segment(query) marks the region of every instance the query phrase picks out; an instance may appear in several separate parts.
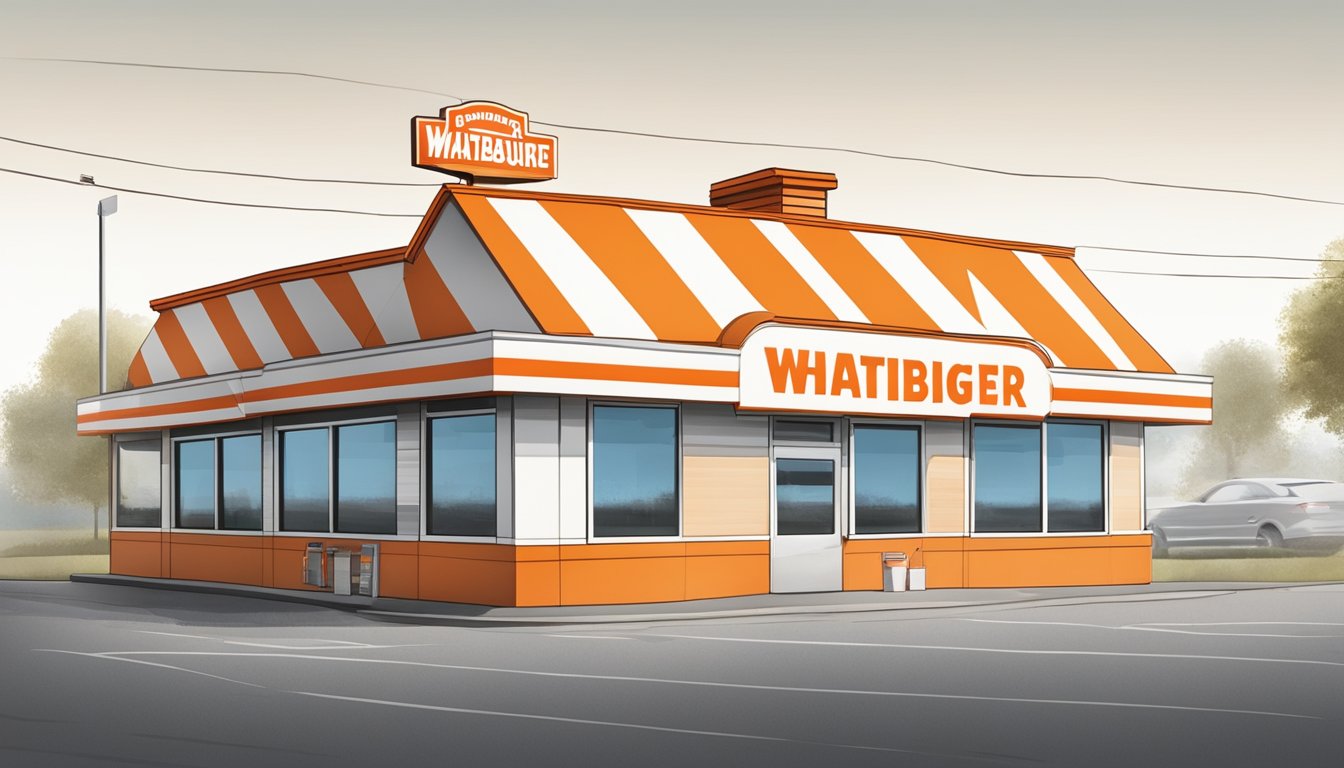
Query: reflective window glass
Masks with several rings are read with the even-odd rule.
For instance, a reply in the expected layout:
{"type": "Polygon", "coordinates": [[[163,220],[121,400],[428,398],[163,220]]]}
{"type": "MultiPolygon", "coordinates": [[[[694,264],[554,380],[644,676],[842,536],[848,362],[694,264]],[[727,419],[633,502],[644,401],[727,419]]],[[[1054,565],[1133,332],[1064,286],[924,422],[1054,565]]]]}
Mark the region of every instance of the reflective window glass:
{"type": "Polygon", "coordinates": [[[777,419],[774,423],[773,432],[775,441],[802,442],[816,442],[831,443],[835,442],[833,422],[824,421],[801,421],[781,420],[777,419]]]}
{"type": "Polygon", "coordinates": [[[777,535],[797,535],[833,534],[835,530],[835,475],[834,462],[830,460],[777,458],[775,462],[776,506],[777,535]]]}
{"type": "Polygon", "coordinates": [[[396,506],[396,463],[395,422],[373,423],[336,426],[336,484],[335,527],[337,532],[391,534],[397,533],[396,506]]]}
{"type": "Polygon", "coordinates": [[[221,528],[234,530],[262,530],[262,440],[260,435],[243,435],[222,438],[220,442],[221,462],[221,528]]]}
{"type": "Polygon", "coordinates": [[[176,443],[176,526],[180,528],[214,528],[216,511],[215,460],[215,440],[184,441],[176,443]]]}
{"type": "Polygon", "coordinates": [[[434,535],[467,536],[495,536],[497,519],[496,504],[496,454],[495,415],[491,413],[431,419],[429,425],[428,507],[427,532],[434,535]]]}
{"type": "Polygon", "coordinates": [[[595,406],[593,410],[592,487],[594,536],[676,536],[679,532],[677,413],[676,408],[652,407],[595,406]]]}
{"type": "Polygon", "coordinates": [[[1046,427],[1047,509],[1049,530],[1053,532],[1099,532],[1105,530],[1105,517],[1103,467],[1104,448],[1102,427],[1098,424],[1048,423],[1046,427]]]}
{"type": "Polygon", "coordinates": [[[1041,439],[1039,426],[1007,426],[979,424],[973,430],[973,459],[974,531],[979,532],[1042,532],[1041,439]]]}
{"type": "Polygon", "coordinates": [[[328,429],[324,428],[292,430],[280,432],[280,459],[281,489],[280,509],[281,529],[287,531],[327,532],[329,528],[330,492],[328,429]]]}
{"type": "Polygon", "coordinates": [[[854,512],[855,532],[860,534],[893,533],[912,533],[921,531],[920,475],[921,459],[918,427],[869,425],[855,425],[853,430],[854,512]]]}
{"type": "Polygon", "coordinates": [[[145,527],[160,528],[161,521],[161,441],[157,438],[150,440],[125,441],[117,443],[118,491],[115,525],[122,527],[145,527]]]}

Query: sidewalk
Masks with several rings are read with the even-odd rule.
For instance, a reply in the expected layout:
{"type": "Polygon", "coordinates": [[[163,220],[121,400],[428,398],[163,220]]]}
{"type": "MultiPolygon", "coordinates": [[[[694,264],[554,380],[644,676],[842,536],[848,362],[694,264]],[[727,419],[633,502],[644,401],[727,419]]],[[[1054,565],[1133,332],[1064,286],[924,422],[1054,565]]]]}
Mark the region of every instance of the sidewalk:
{"type": "Polygon", "coordinates": [[[69,579],[76,582],[196,592],[299,603],[355,612],[370,619],[402,623],[466,626],[534,626],[631,623],[800,615],[816,615],[980,607],[1019,604],[1057,605],[1201,598],[1247,589],[1269,589],[1310,584],[1268,584],[1261,582],[1233,582],[1223,583],[1181,582],[1120,586],[986,589],[942,589],[912,592],[857,592],[772,594],[666,603],[518,608],[387,598],[340,596],[325,592],[266,588],[244,585],[99,574],[74,574],[69,579]]]}

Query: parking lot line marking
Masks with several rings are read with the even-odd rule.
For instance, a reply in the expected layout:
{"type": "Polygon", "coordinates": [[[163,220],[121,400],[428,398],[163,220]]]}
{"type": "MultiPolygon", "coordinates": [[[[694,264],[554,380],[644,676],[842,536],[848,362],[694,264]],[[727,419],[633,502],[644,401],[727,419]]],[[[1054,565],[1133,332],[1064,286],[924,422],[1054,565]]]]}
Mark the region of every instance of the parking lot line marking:
{"type": "Polygon", "coordinates": [[[1043,626],[1059,626],[1128,631],[1139,631],[1221,637],[1274,638],[1291,639],[1313,639],[1342,637],[1338,635],[1306,635],[1284,634],[1215,632],[1204,632],[1166,628],[1168,626],[1204,626],[1199,624],[1177,625],[1154,625],[1150,624],[1130,625],[1110,625],[1074,622],[1054,622],[999,620],[962,618],[954,620],[970,622],[992,624],[1005,624],[1043,626]]]}
{"type": "MultiPolygon", "coordinates": [[[[281,643],[270,643],[229,639],[220,637],[168,632],[143,630],[132,630],[142,634],[206,640],[232,645],[282,650],[341,650],[384,649],[408,647],[419,647],[408,645],[376,645],[352,641],[312,639],[311,642],[321,643],[325,645],[289,645],[281,643]]],[[[310,641],[306,638],[296,638],[295,642],[310,641]]]]}
{"type": "Polygon", "coordinates": [[[111,651],[93,654],[78,654],[116,660],[130,660],[125,657],[142,655],[261,658],[283,659],[415,667],[461,671],[493,673],[550,678],[578,679],[778,692],[995,702],[1000,703],[1106,707],[1113,708],[1170,710],[1319,720],[1323,718],[1312,715],[1266,711],[1159,704],[1086,700],[1048,699],[893,691],[880,691],[857,689],[840,689],[684,680],[611,675],[523,670],[386,659],[323,656],[302,654],[226,652],[164,651],[111,651]]]}
{"type": "Polygon", "coordinates": [[[1344,622],[1312,622],[1290,621],[1250,621],[1246,622],[1188,622],[1184,623],[1166,622],[1148,622],[1135,625],[1136,626],[1153,626],[1157,627],[1174,626],[1253,626],[1257,625],[1276,626],[1329,626],[1344,627],[1344,622]]]}
{"type": "Polygon", "coordinates": [[[463,714],[479,715],[631,729],[699,736],[704,736],[820,746],[845,749],[886,752],[927,756],[936,755],[944,757],[951,756],[972,760],[989,760],[969,755],[950,755],[887,747],[849,744],[730,732],[678,728],[632,723],[557,716],[455,707],[301,691],[285,691],[294,694],[320,698],[395,707],[463,714]]]}
{"type": "Polygon", "coordinates": [[[1110,651],[1056,650],[1014,649],[934,645],[879,643],[848,641],[821,641],[724,637],[647,633],[642,636],[707,641],[816,646],[857,647],[963,652],[995,653],[1000,654],[1123,657],[1166,659],[1173,660],[1205,660],[1344,667],[1344,662],[1337,662],[1309,659],[1278,659],[1272,658],[1191,654],[1168,654],[1110,651]]]}
{"type": "Polygon", "coordinates": [[[57,649],[33,649],[38,652],[56,653],[130,663],[179,671],[227,682],[257,688],[265,688],[265,686],[192,669],[168,664],[124,657],[111,652],[99,653],[80,652],[57,649]]]}

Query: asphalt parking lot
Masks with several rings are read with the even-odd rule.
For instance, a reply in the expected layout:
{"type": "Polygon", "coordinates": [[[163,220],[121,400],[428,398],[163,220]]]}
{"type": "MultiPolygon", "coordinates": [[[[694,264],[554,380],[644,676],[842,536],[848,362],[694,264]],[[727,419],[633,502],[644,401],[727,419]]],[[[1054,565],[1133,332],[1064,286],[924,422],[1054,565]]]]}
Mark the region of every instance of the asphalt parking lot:
{"type": "Polygon", "coordinates": [[[1344,742],[1344,585],[1287,586],[1249,591],[1204,588],[1080,599],[826,615],[771,616],[594,626],[496,627],[407,626],[330,609],[227,596],[60,582],[0,582],[0,766],[28,766],[643,765],[1252,765],[1339,766],[1344,742]]]}

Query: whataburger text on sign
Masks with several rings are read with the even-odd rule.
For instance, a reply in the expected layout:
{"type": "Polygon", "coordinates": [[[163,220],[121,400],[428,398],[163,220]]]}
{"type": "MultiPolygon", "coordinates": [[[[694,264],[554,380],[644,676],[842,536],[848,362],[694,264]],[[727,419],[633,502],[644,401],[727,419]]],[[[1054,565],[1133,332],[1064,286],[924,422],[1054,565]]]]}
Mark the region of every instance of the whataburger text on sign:
{"type": "Polygon", "coordinates": [[[773,325],[755,330],[741,346],[739,406],[745,409],[956,418],[976,416],[1007,416],[1043,418],[1050,408],[1050,375],[1044,362],[1033,350],[1021,345],[966,340],[773,325]]]}
{"type": "Polygon", "coordinates": [[[441,110],[440,117],[417,116],[412,119],[412,143],[413,165],[454,175],[474,183],[509,183],[550,180],[557,177],[556,137],[530,133],[527,114],[493,102],[471,101],[441,110]]]}

